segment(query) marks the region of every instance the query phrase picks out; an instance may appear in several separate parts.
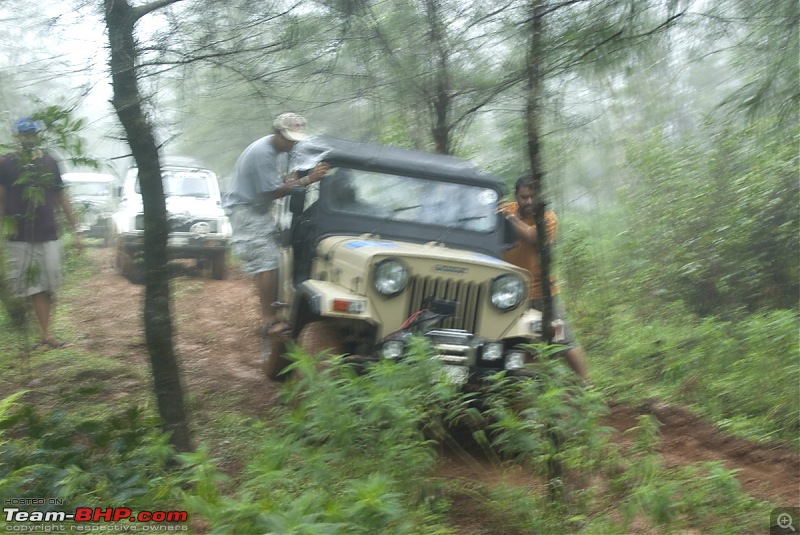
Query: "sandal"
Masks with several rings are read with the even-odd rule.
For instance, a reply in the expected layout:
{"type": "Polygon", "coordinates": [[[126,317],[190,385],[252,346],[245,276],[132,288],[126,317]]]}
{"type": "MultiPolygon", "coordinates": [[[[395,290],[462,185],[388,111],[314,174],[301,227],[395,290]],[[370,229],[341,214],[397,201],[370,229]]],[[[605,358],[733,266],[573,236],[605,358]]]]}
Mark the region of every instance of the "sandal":
{"type": "Polygon", "coordinates": [[[279,319],[275,319],[275,320],[268,324],[261,327],[260,330],[260,334],[262,338],[274,336],[282,336],[290,332],[291,332],[291,326],[287,323],[279,319]]]}

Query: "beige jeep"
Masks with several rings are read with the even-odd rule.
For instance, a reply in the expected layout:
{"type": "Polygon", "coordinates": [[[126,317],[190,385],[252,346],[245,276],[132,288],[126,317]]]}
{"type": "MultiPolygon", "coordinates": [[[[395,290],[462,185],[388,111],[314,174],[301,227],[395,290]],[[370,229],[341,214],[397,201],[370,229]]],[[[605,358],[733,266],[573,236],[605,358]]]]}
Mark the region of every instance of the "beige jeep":
{"type": "MultiPolygon", "coordinates": [[[[503,217],[495,213],[503,193],[501,182],[464,160],[441,155],[326,138],[313,138],[295,147],[294,169],[309,169],[322,160],[332,167],[327,177],[304,190],[298,190],[276,204],[276,215],[283,233],[279,317],[294,326],[290,338],[313,355],[325,350],[357,363],[389,359],[403,359],[410,337],[418,334],[430,340],[433,358],[440,360],[448,377],[457,384],[480,386],[482,376],[502,370],[519,375],[530,355],[519,346],[541,340],[541,313],[528,307],[529,273],[499,259],[514,239],[503,217]]],[[[273,342],[264,354],[264,369],[269,378],[277,378],[286,365],[286,342],[273,342]]]]}

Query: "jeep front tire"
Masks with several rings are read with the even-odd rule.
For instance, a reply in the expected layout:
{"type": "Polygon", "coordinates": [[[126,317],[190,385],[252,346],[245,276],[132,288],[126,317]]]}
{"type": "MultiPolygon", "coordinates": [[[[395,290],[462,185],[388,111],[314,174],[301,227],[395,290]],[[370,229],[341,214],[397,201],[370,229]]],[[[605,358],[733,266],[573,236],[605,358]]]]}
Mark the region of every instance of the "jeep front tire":
{"type": "Polygon", "coordinates": [[[226,275],[226,251],[222,251],[213,255],[210,259],[211,265],[211,274],[212,278],[217,280],[221,280],[225,279],[226,275]]]}
{"type": "Polygon", "coordinates": [[[288,359],[284,356],[286,351],[286,342],[280,337],[270,336],[266,336],[261,339],[262,349],[262,353],[261,368],[266,377],[272,380],[278,380],[281,373],[290,363],[288,359]]]}
{"type": "Polygon", "coordinates": [[[297,344],[307,353],[311,356],[315,356],[323,352],[332,355],[341,355],[344,351],[341,336],[332,322],[327,320],[322,320],[306,324],[301,330],[297,339],[297,344]]]}

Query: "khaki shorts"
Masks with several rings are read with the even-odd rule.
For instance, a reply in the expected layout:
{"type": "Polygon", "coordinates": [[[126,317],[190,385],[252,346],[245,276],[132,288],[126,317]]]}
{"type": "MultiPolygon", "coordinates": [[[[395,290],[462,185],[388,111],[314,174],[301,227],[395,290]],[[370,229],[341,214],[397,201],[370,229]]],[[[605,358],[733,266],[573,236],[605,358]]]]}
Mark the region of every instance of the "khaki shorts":
{"type": "Polygon", "coordinates": [[[59,240],[43,242],[19,242],[13,241],[7,242],[9,254],[8,259],[8,275],[11,282],[11,290],[15,296],[29,296],[44,292],[52,294],[61,288],[62,278],[63,248],[59,240]]]}
{"type": "Polygon", "coordinates": [[[233,252],[241,261],[241,268],[243,272],[252,275],[259,273],[278,269],[280,251],[277,226],[271,214],[260,212],[244,205],[236,205],[229,210],[230,221],[233,230],[232,245],[233,252]]]}

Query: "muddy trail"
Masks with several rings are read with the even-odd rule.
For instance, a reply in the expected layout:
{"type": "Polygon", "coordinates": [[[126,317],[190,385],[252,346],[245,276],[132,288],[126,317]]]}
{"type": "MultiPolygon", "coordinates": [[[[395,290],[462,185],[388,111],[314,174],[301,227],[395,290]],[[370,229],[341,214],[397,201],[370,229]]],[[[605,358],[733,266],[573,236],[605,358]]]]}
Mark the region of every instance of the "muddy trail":
{"type": "MultiPolygon", "coordinates": [[[[196,398],[234,389],[250,402],[243,410],[252,411],[254,416],[263,415],[277,402],[280,385],[265,378],[258,367],[257,300],[252,283],[233,267],[226,280],[211,280],[208,275],[187,264],[177,263],[171,266],[179,280],[173,295],[173,316],[176,320],[175,344],[183,375],[184,388],[196,398]]],[[[637,418],[643,414],[653,414],[661,424],[661,440],[658,450],[669,468],[698,462],[721,461],[728,470],[736,470],[742,488],[753,496],[779,506],[800,507],[800,455],[785,447],[756,444],[723,434],[714,426],[682,408],[652,401],[639,407],[610,404],[605,424],[615,430],[613,439],[624,446],[632,439],[624,432],[638,425],[637,418]]],[[[91,248],[86,251],[97,268],[93,276],[77,282],[78,290],[63,298],[70,311],[70,322],[77,327],[74,344],[87,351],[125,359],[147,367],[147,358],[140,316],[144,286],[132,284],[114,271],[110,249],[91,248]]],[[[443,473],[453,477],[478,479],[487,483],[503,480],[508,474],[486,462],[463,462],[456,456],[446,456],[443,462],[443,473]]]]}

